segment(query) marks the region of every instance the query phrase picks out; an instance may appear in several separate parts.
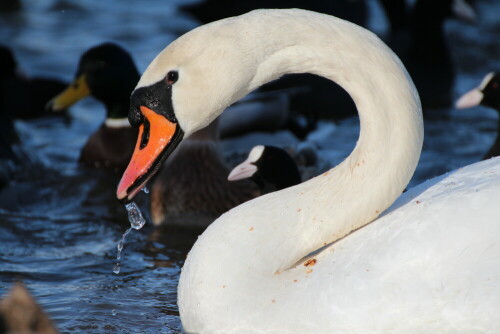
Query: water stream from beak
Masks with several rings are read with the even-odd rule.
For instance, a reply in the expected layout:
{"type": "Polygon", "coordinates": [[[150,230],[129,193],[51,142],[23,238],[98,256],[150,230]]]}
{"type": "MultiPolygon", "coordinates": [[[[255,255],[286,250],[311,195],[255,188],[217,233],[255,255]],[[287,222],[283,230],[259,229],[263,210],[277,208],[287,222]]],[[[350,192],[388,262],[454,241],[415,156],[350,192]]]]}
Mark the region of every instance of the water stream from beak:
{"type": "Polygon", "coordinates": [[[120,271],[120,265],[121,253],[123,249],[126,236],[133,229],[138,230],[142,228],[146,222],[139,208],[135,202],[130,202],[125,205],[128,214],[128,218],[131,225],[124,233],[122,237],[117,246],[117,262],[113,268],[113,272],[117,275],[120,271]]]}

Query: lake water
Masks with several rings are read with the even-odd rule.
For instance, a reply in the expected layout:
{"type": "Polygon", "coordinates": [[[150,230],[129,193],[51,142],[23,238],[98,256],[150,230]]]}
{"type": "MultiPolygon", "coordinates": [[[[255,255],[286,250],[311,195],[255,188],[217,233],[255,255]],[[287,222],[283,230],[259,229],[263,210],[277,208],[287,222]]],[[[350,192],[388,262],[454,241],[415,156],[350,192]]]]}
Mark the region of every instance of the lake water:
{"type": "MultiPolygon", "coordinates": [[[[88,136],[104,119],[104,107],[92,100],[84,100],[72,108],[70,121],[59,119],[43,119],[16,123],[27,162],[8,186],[0,191],[0,295],[6,294],[13,280],[22,279],[62,332],[109,333],[174,333],[182,331],[176,304],[176,289],[180,270],[186,255],[197,235],[189,232],[155,229],[149,224],[139,231],[133,230],[128,234],[120,263],[121,271],[117,276],[112,270],[116,262],[117,243],[129,225],[124,207],[115,200],[115,190],[118,180],[101,171],[91,171],[77,166],[76,162],[80,149],[88,136]]],[[[181,0],[117,1],[50,1],[25,0],[23,11],[12,14],[0,14],[0,42],[12,46],[24,72],[31,76],[38,75],[53,76],[70,80],[73,76],[80,54],[89,47],[108,40],[117,41],[132,53],[141,72],[153,57],[179,34],[197,26],[196,22],[177,11],[181,0]]],[[[426,136],[423,154],[412,184],[453,169],[479,160],[488,149],[496,134],[497,116],[495,111],[479,107],[468,111],[451,110],[449,119],[436,119],[426,122],[426,136]]],[[[475,25],[453,22],[447,24],[452,52],[458,71],[455,96],[477,85],[485,74],[498,66],[500,57],[500,3],[495,0],[477,0],[479,20],[475,25]]],[[[335,125],[323,123],[307,140],[319,148],[322,169],[338,163],[347,155],[357,139],[359,128],[357,119],[349,119],[335,125]]],[[[254,143],[269,143],[298,144],[287,133],[272,135],[255,135],[223,143],[228,152],[236,147],[243,151],[254,143]]],[[[379,9],[371,2],[370,28],[382,33],[386,24],[379,9]]],[[[137,197],[147,219],[147,195],[141,192],[137,197]]]]}

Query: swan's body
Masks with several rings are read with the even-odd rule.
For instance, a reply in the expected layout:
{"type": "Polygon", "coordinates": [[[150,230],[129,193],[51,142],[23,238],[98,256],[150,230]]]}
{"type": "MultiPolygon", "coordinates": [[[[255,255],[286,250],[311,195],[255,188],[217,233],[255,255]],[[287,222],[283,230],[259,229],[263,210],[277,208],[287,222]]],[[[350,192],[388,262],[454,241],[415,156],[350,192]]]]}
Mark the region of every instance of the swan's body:
{"type": "MultiPolygon", "coordinates": [[[[401,195],[414,171],[421,151],[423,132],[420,102],[411,80],[396,56],[373,34],[348,22],[325,15],[299,10],[258,10],[242,16],[216,22],[191,31],[167,47],[149,66],[131,97],[131,121],[145,131],[144,121],[151,127],[151,137],[143,152],[137,149],[116,193],[119,199],[130,199],[148,180],[164,157],[184,133],[189,134],[206,125],[234,101],[264,83],[290,72],[309,72],[334,80],[349,92],[360,113],[361,133],[356,147],[349,157],[332,170],[302,184],[263,196],[239,206],[220,217],[200,237],[189,254],[180,278],[178,300],[182,323],[188,333],[318,333],[485,332],[500,327],[498,312],[500,301],[500,256],[498,206],[500,163],[498,159],[468,168],[431,187],[417,199],[397,204],[388,215],[369,225],[401,195]],[[150,95],[162,85],[172,94],[159,105],[150,95]],[[165,137],[156,140],[155,129],[172,128],[165,137]],[[151,141],[157,153],[146,160],[144,152],[151,152],[151,141]],[[310,254],[335,241],[333,245],[307,258],[310,254]]],[[[412,190],[404,198],[416,195],[412,190]]]]}

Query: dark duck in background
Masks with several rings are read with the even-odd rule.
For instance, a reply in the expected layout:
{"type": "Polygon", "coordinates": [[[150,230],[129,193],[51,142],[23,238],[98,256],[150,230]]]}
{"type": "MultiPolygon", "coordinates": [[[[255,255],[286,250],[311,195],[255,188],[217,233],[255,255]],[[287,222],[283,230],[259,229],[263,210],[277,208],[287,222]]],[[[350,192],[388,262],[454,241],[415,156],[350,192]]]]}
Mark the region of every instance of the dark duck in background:
{"type": "Polygon", "coordinates": [[[57,111],[68,107],[85,97],[92,96],[104,104],[106,108],[106,118],[104,122],[89,138],[81,152],[79,162],[90,166],[118,171],[124,171],[132,155],[138,133],[137,129],[131,127],[128,121],[129,98],[131,93],[138,81],[139,74],[131,57],[124,49],[114,43],[104,43],[88,50],[81,57],[74,80],[65,91],[52,99],[46,108],[57,111]]]}
{"type": "Polygon", "coordinates": [[[10,115],[6,114],[4,110],[0,107],[0,189],[4,187],[9,181],[11,179],[15,169],[16,164],[18,163],[18,159],[12,147],[19,140],[12,121],[10,115]]]}
{"type": "Polygon", "coordinates": [[[29,119],[47,116],[53,116],[55,115],[45,109],[46,103],[55,95],[63,91],[67,84],[57,79],[37,77],[29,78],[20,73],[17,62],[12,51],[8,47],[0,45],[0,108],[12,119],[29,119]]]}
{"type": "MultiPolygon", "coordinates": [[[[425,111],[430,108],[448,108],[452,106],[452,96],[456,73],[454,65],[446,39],[444,25],[447,18],[454,17],[467,21],[474,21],[476,12],[463,0],[418,0],[415,4],[409,18],[409,39],[402,45],[393,41],[389,44],[401,58],[412,78],[419,93],[422,105],[425,111]]],[[[401,37],[396,39],[401,43],[401,37]]]]}

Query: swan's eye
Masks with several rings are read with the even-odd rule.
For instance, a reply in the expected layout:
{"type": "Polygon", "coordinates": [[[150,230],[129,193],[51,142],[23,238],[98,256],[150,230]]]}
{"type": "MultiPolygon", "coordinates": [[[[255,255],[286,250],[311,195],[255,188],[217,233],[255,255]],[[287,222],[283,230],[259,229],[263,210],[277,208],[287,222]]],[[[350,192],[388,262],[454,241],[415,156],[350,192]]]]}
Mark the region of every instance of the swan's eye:
{"type": "Polygon", "coordinates": [[[177,71],[169,71],[166,77],[167,84],[171,85],[177,82],[179,76],[177,71]]]}

